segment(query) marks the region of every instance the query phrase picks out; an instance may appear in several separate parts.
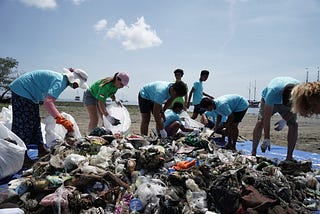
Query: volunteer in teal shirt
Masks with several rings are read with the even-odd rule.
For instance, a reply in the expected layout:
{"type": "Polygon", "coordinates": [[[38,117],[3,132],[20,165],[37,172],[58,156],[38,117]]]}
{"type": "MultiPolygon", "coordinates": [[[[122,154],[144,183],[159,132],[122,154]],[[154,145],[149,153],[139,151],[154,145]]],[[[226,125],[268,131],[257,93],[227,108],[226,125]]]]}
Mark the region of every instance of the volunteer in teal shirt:
{"type": "MultiPolygon", "coordinates": [[[[9,86],[12,93],[12,109],[13,113],[12,126],[12,130],[26,145],[28,149],[32,148],[31,144],[36,144],[38,147],[38,157],[45,155],[47,152],[43,144],[43,140],[41,130],[41,122],[39,110],[39,103],[43,103],[44,107],[52,117],[56,119],[56,123],[63,125],[69,132],[74,131],[72,122],[62,117],[58,110],[55,107],[54,102],[65,89],[68,85],[74,89],[80,87],[84,89],[88,87],[86,83],[88,76],[85,71],[80,69],[64,68],[62,73],[49,70],[37,70],[26,73],[22,75],[11,83],[9,86]]],[[[25,154],[24,167],[30,167],[34,162],[28,157],[27,152],[25,154]]]]}
{"type": "Polygon", "coordinates": [[[220,128],[219,125],[221,122],[222,115],[228,117],[228,118],[225,124],[226,134],[228,138],[228,142],[225,148],[236,150],[236,143],[239,135],[239,131],[238,126],[241,121],[245,115],[249,105],[248,101],[242,96],[237,94],[228,94],[215,98],[217,99],[204,98],[201,100],[200,107],[206,109],[204,110],[210,111],[214,110],[217,114],[217,120],[215,124],[214,129],[216,132],[220,128]]]}
{"type": "Polygon", "coordinates": [[[288,134],[287,138],[288,144],[287,155],[286,160],[293,160],[293,153],[296,143],[298,135],[298,125],[296,119],[296,114],[292,113],[291,108],[291,91],[299,84],[298,80],[291,77],[276,77],[270,81],[266,88],[263,89],[262,94],[258,116],[257,122],[253,132],[252,155],[256,155],[258,145],[263,131],[264,131],[264,139],[261,145],[262,152],[266,152],[266,149],[270,150],[271,146],[270,137],[270,126],[271,118],[275,113],[279,113],[283,119],[274,124],[276,125],[275,130],[278,131],[282,130],[287,123],[288,127],[288,134]]]}
{"type": "Polygon", "coordinates": [[[160,134],[161,138],[166,138],[167,134],[164,128],[163,120],[165,120],[163,112],[167,109],[175,98],[183,96],[187,93],[186,84],[181,81],[177,81],[174,83],[162,81],[156,81],[147,84],[142,87],[139,92],[138,97],[139,107],[141,115],[142,120],[141,121],[140,130],[142,135],[148,135],[148,132],[151,114],[151,111],[155,119],[157,132],[160,134]],[[161,106],[164,104],[164,107],[161,106]]]}

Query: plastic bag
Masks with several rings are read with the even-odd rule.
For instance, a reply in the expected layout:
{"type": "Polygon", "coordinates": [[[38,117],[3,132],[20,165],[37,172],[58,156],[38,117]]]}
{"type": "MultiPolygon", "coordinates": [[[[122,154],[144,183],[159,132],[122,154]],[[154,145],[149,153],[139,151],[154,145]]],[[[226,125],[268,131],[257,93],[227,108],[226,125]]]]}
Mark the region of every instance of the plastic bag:
{"type": "MultiPolygon", "coordinates": [[[[56,141],[59,140],[64,140],[67,130],[60,124],[56,124],[56,122],[54,118],[50,115],[49,115],[44,119],[45,121],[45,139],[47,147],[50,148],[55,145],[56,141]]],[[[69,120],[73,123],[74,127],[74,136],[79,139],[80,137],[81,139],[81,134],[79,130],[79,128],[75,120],[70,114],[63,112],[61,112],[61,115],[65,118],[69,120]]]]}
{"type": "Polygon", "coordinates": [[[11,130],[12,126],[12,106],[10,105],[9,104],[8,108],[4,107],[2,107],[2,109],[0,113],[0,120],[2,124],[4,124],[7,128],[11,130]]]}
{"type": "Polygon", "coordinates": [[[107,120],[105,116],[103,116],[103,120],[105,128],[109,130],[114,134],[116,133],[127,134],[129,131],[131,124],[131,120],[130,115],[127,109],[123,106],[119,106],[116,104],[109,104],[111,105],[107,105],[106,109],[108,113],[109,114],[117,119],[119,119],[121,123],[115,126],[111,125],[111,123],[107,120]]]}
{"type": "Polygon", "coordinates": [[[180,117],[183,123],[186,128],[199,128],[199,129],[205,126],[201,123],[197,121],[192,119],[186,111],[182,111],[182,114],[181,112],[180,117]]]}
{"type": "Polygon", "coordinates": [[[26,149],[26,147],[23,141],[16,135],[4,125],[0,122],[0,179],[13,174],[17,172],[22,168],[24,160],[24,156],[26,149]],[[13,141],[15,142],[10,142],[4,139],[9,139],[13,141]]]}

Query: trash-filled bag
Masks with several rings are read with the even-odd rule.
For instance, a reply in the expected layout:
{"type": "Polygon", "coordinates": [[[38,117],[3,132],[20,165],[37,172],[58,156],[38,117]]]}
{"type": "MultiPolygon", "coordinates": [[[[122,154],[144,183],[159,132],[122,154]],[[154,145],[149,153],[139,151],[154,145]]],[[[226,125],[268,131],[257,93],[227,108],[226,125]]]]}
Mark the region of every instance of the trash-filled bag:
{"type": "Polygon", "coordinates": [[[126,107],[115,104],[111,104],[106,106],[106,109],[108,113],[109,114],[115,118],[119,120],[120,120],[120,124],[114,126],[109,122],[105,116],[103,116],[103,120],[105,128],[111,131],[113,134],[118,133],[127,134],[129,131],[131,124],[131,120],[130,115],[126,107]]]}
{"type": "Polygon", "coordinates": [[[0,179],[12,175],[17,172],[22,168],[24,160],[24,155],[27,148],[22,140],[4,125],[0,122],[0,179]]]}
{"type": "MultiPolygon", "coordinates": [[[[60,124],[56,124],[56,120],[50,115],[48,115],[45,119],[45,139],[47,147],[50,148],[55,145],[58,140],[64,140],[67,130],[60,124]]],[[[61,112],[61,115],[73,123],[74,133],[75,138],[81,138],[81,134],[78,126],[75,120],[70,114],[63,112],[61,112]]]]}
{"type": "Polygon", "coordinates": [[[7,128],[11,130],[12,126],[12,107],[10,104],[7,109],[7,107],[2,107],[2,109],[0,113],[0,122],[6,126],[7,128]]]}
{"type": "Polygon", "coordinates": [[[182,111],[180,115],[180,117],[186,128],[201,128],[205,126],[201,123],[197,121],[192,119],[186,111],[182,111]]]}

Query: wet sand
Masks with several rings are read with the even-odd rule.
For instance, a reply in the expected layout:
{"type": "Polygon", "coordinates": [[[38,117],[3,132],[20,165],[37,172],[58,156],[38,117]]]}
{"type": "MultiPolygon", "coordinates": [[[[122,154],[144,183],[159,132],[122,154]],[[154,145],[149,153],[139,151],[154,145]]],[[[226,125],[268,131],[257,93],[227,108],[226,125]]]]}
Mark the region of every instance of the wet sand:
{"type": "MultiPolygon", "coordinates": [[[[310,152],[320,153],[320,116],[310,118],[298,117],[299,131],[298,139],[296,149],[302,150],[310,152]]],[[[57,102],[57,107],[60,111],[64,111],[72,115],[75,119],[82,135],[87,135],[87,125],[89,121],[88,115],[85,107],[80,103],[72,104],[61,103],[57,102]]],[[[251,140],[252,138],[252,134],[257,118],[257,114],[247,113],[242,121],[239,125],[239,134],[246,139],[251,140]]],[[[131,133],[140,134],[140,123],[141,119],[139,111],[138,106],[134,105],[126,105],[127,108],[130,114],[132,123],[130,128],[131,133]]],[[[286,142],[288,127],[287,129],[287,125],[283,130],[279,132],[271,129],[271,143],[276,145],[287,146],[287,140],[286,142]]],[[[276,123],[281,117],[275,114],[272,118],[272,124],[276,123]]],[[[155,127],[154,119],[151,116],[151,121],[149,129],[155,127]]],[[[41,109],[41,116],[43,117],[47,115],[42,106],[41,109]]],[[[199,120],[199,116],[197,119],[199,120]]]]}

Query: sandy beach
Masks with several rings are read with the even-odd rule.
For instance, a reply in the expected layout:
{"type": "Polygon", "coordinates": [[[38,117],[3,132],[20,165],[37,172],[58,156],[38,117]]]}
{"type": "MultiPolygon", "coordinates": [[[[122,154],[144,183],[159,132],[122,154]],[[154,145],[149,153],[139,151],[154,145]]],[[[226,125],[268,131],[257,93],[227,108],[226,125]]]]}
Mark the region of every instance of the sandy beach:
{"type": "MultiPolygon", "coordinates": [[[[298,139],[296,149],[311,152],[320,153],[320,134],[319,130],[320,126],[320,117],[315,116],[311,118],[298,117],[299,131],[298,139]]],[[[57,102],[57,107],[60,111],[64,111],[72,115],[75,119],[82,135],[87,135],[87,125],[89,121],[88,115],[85,108],[82,103],[69,103],[57,102]]],[[[246,139],[251,140],[252,138],[252,133],[257,119],[257,115],[252,113],[247,113],[242,121],[239,126],[239,134],[246,139]]],[[[134,105],[126,105],[131,117],[131,133],[140,134],[140,123],[141,119],[138,106],[134,105]]],[[[286,142],[288,128],[286,127],[281,131],[279,132],[272,129],[271,132],[271,143],[276,145],[287,146],[287,140],[286,142]]],[[[272,118],[272,124],[276,123],[281,117],[275,114],[272,118]]],[[[45,117],[47,114],[45,110],[41,106],[41,118],[45,117]]],[[[156,127],[152,116],[151,121],[149,129],[156,127]]]]}

